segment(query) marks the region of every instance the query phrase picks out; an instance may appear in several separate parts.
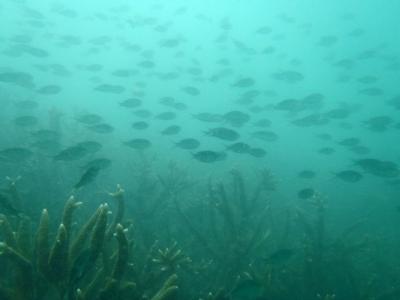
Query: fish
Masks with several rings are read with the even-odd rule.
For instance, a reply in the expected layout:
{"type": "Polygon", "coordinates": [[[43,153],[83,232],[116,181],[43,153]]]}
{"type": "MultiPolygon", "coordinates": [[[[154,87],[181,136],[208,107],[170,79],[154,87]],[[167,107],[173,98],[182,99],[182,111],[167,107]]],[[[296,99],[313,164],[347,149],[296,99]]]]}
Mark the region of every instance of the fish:
{"type": "Polygon", "coordinates": [[[272,123],[269,119],[263,118],[265,119],[262,119],[258,120],[253,123],[253,126],[260,127],[270,127],[272,123]]]}
{"type": "Polygon", "coordinates": [[[95,180],[95,179],[98,175],[100,170],[102,170],[98,167],[96,166],[91,166],[85,171],[79,180],[74,186],[75,191],[76,190],[82,188],[82,187],[87,185],[95,180]]]}
{"type": "Polygon", "coordinates": [[[37,90],[37,93],[43,95],[54,95],[59,94],[62,90],[62,88],[60,86],[56,85],[47,85],[42,87],[37,90]]]}
{"type": "Polygon", "coordinates": [[[60,134],[58,132],[51,130],[43,129],[42,129],[35,131],[31,132],[32,137],[38,140],[56,140],[60,138],[60,134]]]}
{"type": "Polygon", "coordinates": [[[351,183],[355,183],[360,181],[363,177],[364,176],[360,173],[356,171],[352,170],[345,170],[338,172],[334,173],[335,176],[343,181],[351,183]]]}
{"type": "Polygon", "coordinates": [[[212,163],[226,159],[227,155],[225,152],[218,152],[210,150],[202,150],[204,151],[200,151],[193,153],[192,154],[193,158],[201,162],[206,163],[212,163]]]}
{"type": "Polygon", "coordinates": [[[359,138],[358,138],[352,137],[354,138],[347,138],[343,139],[337,143],[340,145],[348,147],[353,147],[359,145],[360,143],[361,142],[359,138]]]}
{"type": "Polygon", "coordinates": [[[314,189],[310,188],[305,188],[300,190],[299,190],[297,194],[298,198],[304,200],[310,199],[310,198],[314,197],[316,193],[314,189]]]}
{"type": "Polygon", "coordinates": [[[94,90],[105,93],[118,94],[120,94],[124,92],[126,88],[120,85],[106,84],[100,84],[94,88],[94,90]]]}
{"type": "Polygon", "coordinates": [[[133,114],[138,117],[141,118],[148,118],[152,116],[152,113],[148,110],[144,109],[141,109],[134,111],[133,114]]]}
{"type": "Polygon", "coordinates": [[[33,76],[31,74],[23,72],[16,72],[10,71],[12,72],[6,72],[0,73],[0,82],[6,83],[10,83],[18,85],[25,88],[29,88],[31,89],[35,87],[34,80],[33,76]]]}
{"type": "Polygon", "coordinates": [[[256,158],[260,158],[265,157],[267,153],[264,149],[260,148],[251,148],[246,152],[250,155],[256,158]]]}
{"type": "Polygon", "coordinates": [[[114,127],[106,123],[98,123],[93,125],[87,126],[88,129],[94,132],[101,134],[108,134],[113,132],[114,131],[114,127]]]}
{"type": "Polygon", "coordinates": [[[39,103],[37,101],[31,100],[25,100],[23,101],[19,101],[15,103],[16,108],[21,109],[30,110],[35,109],[39,107],[39,103]]]}
{"type": "Polygon", "coordinates": [[[285,70],[287,71],[283,71],[275,73],[272,76],[273,79],[284,82],[290,84],[294,84],[304,80],[305,76],[299,72],[291,70],[285,70]]]}
{"type": "Polygon", "coordinates": [[[176,147],[186,150],[192,150],[196,149],[200,146],[200,142],[196,139],[192,138],[185,138],[175,143],[176,147]]]}
{"type": "Polygon", "coordinates": [[[319,149],[318,148],[318,153],[325,155],[330,155],[336,152],[336,150],[334,148],[330,147],[323,147],[319,149]]]}
{"type": "Polygon", "coordinates": [[[5,214],[10,214],[16,216],[20,214],[21,213],[14,205],[9,197],[1,193],[0,194],[0,212],[7,213],[5,214]]]}
{"type": "Polygon", "coordinates": [[[132,124],[132,128],[139,130],[143,130],[148,128],[149,126],[150,125],[146,122],[142,121],[137,121],[139,122],[135,122],[132,124]]]}
{"type": "Polygon", "coordinates": [[[236,127],[240,127],[250,121],[250,115],[246,113],[244,113],[240,111],[231,111],[222,115],[223,119],[223,120],[229,124],[230,125],[236,127]]]}
{"type": "Polygon", "coordinates": [[[10,147],[12,148],[8,148],[1,150],[0,151],[0,159],[1,159],[8,162],[21,162],[25,161],[29,159],[33,156],[34,153],[30,150],[25,148],[19,147],[10,147]]]}
{"type": "Polygon", "coordinates": [[[164,135],[174,135],[178,134],[181,130],[181,127],[177,125],[172,125],[165,128],[165,129],[161,131],[161,134],[164,135]]]}
{"type": "Polygon", "coordinates": [[[303,179],[311,179],[315,177],[316,175],[316,173],[314,171],[310,170],[303,170],[298,173],[298,177],[302,178],[303,179]]]}
{"type": "Polygon", "coordinates": [[[64,149],[54,156],[54,160],[57,161],[67,161],[65,162],[71,161],[78,160],[82,158],[88,154],[88,150],[85,148],[81,146],[71,146],[69,147],[64,149]]]}
{"type": "Polygon", "coordinates": [[[244,88],[246,88],[251,87],[255,85],[255,80],[252,78],[248,77],[244,77],[236,81],[232,84],[233,87],[244,88]]]}
{"type": "Polygon", "coordinates": [[[83,114],[85,115],[81,115],[75,118],[75,120],[86,125],[92,125],[100,123],[104,120],[103,119],[100,115],[94,114],[83,114]]]}
{"type": "Polygon", "coordinates": [[[176,113],[174,112],[165,112],[158,114],[153,118],[160,120],[166,121],[168,120],[172,120],[176,118],[176,113]]]}
{"type": "Polygon", "coordinates": [[[239,139],[240,136],[239,133],[231,129],[223,127],[218,127],[210,129],[205,133],[208,135],[222,140],[229,141],[234,141],[238,139],[239,139]]]}
{"type": "Polygon", "coordinates": [[[99,143],[95,141],[86,141],[82,142],[76,144],[78,145],[75,146],[82,147],[87,150],[87,153],[93,154],[101,150],[102,149],[102,145],[99,143]]]}
{"type": "MultiPolygon", "coordinates": [[[[231,291],[229,299],[228,297],[225,299],[238,300],[263,300],[262,295],[264,291],[264,289],[263,285],[253,279],[247,278],[246,279],[242,280],[238,283],[236,285],[232,291],[231,291]]],[[[224,299],[226,298],[221,298],[224,299]]]]}
{"type": "Polygon", "coordinates": [[[84,169],[88,169],[92,167],[95,167],[101,169],[105,169],[111,166],[112,162],[110,159],[104,158],[96,158],[98,159],[94,159],[86,163],[82,168],[84,169]]]}
{"type": "Polygon", "coordinates": [[[279,137],[277,134],[271,131],[263,130],[258,131],[252,132],[251,136],[258,139],[269,142],[277,141],[279,137]]]}
{"type": "Polygon", "coordinates": [[[142,105],[142,100],[137,98],[129,98],[119,103],[120,106],[127,108],[134,108],[138,107],[142,105]]]}
{"type": "Polygon", "coordinates": [[[152,144],[149,140],[142,138],[135,138],[123,143],[125,145],[133,149],[138,150],[144,150],[150,147],[152,144]]]}
{"type": "Polygon", "coordinates": [[[191,115],[196,119],[203,122],[214,123],[222,122],[223,120],[223,115],[210,113],[198,113],[198,114],[191,115]]]}
{"type": "Polygon", "coordinates": [[[282,249],[276,250],[276,251],[272,253],[265,259],[268,263],[275,264],[281,264],[286,262],[292,258],[295,254],[295,251],[292,249],[284,248],[282,249]]]}
{"type": "Polygon", "coordinates": [[[387,130],[389,126],[393,124],[395,122],[394,121],[391,117],[384,115],[380,116],[376,116],[368,119],[363,122],[364,124],[369,130],[377,132],[382,132],[387,130]]]}
{"type": "Polygon", "coordinates": [[[226,149],[235,153],[248,153],[250,151],[251,147],[251,146],[245,143],[241,142],[237,142],[237,143],[232,144],[228,146],[227,147],[226,149]]]}
{"type": "Polygon", "coordinates": [[[187,94],[193,96],[198,96],[200,94],[200,90],[199,89],[192,86],[185,86],[187,87],[183,87],[182,90],[183,91],[187,94]]]}
{"type": "Polygon", "coordinates": [[[32,116],[21,116],[14,119],[14,124],[20,127],[30,127],[34,126],[38,124],[38,120],[36,117],[32,116]]]}
{"type": "Polygon", "coordinates": [[[398,177],[400,174],[400,170],[398,165],[394,162],[390,161],[386,161],[373,158],[366,158],[364,159],[354,160],[355,165],[359,167],[364,171],[375,176],[385,178],[391,178],[398,177]]]}

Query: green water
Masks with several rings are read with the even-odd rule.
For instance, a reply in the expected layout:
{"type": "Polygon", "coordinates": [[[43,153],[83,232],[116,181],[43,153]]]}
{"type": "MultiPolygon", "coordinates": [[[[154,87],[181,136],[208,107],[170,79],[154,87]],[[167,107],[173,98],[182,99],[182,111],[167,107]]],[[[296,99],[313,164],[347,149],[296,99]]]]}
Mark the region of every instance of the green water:
{"type": "Polygon", "coordinates": [[[400,300],[399,222],[400,218],[400,93],[398,87],[400,75],[400,3],[394,0],[376,1],[257,0],[215,1],[46,1],[2,0],[0,4],[0,273],[0,300],[67,299],[122,299],[341,300],[400,300]],[[94,249],[97,226],[91,227],[78,252],[73,254],[73,243],[85,223],[101,204],[108,202],[107,219],[97,253],[94,249]],[[45,207],[50,215],[47,253],[38,241],[41,214],[45,207]],[[66,201],[71,195],[82,204],[74,212],[70,226],[65,226],[65,240],[60,225],[71,220],[63,211],[66,201]],[[124,215],[114,194],[117,184],[123,188],[124,215]],[[170,276],[172,288],[166,296],[155,296],[170,276]],[[61,257],[52,255],[55,245],[60,245],[61,257]],[[44,258],[47,271],[41,268],[40,252],[44,258]],[[120,245],[125,236],[129,246],[120,245]],[[123,272],[112,271],[122,265],[123,272]]]}

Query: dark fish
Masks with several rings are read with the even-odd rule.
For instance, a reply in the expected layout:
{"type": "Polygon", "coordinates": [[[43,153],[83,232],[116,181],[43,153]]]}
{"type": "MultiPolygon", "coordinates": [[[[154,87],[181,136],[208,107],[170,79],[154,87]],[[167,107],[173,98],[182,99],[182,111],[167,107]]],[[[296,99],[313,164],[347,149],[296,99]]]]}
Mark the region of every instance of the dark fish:
{"type": "Polygon", "coordinates": [[[344,119],[350,116],[351,113],[348,109],[344,108],[338,108],[330,110],[325,113],[324,114],[325,117],[331,119],[344,119]]]}
{"type": "Polygon", "coordinates": [[[269,119],[261,119],[253,123],[254,126],[259,127],[270,127],[272,123],[269,119]]]}
{"type": "Polygon", "coordinates": [[[356,154],[361,155],[366,155],[370,153],[371,152],[369,148],[365,146],[359,145],[355,145],[357,146],[353,146],[347,149],[349,150],[356,154]]]}
{"type": "Polygon", "coordinates": [[[174,144],[178,147],[185,150],[192,150],[196,149],[200,146],[200,142],[198,140],[191,138],[185,138],[187,139],[183,139],[176,143],[174,144]]]}
{"type": "Polygon", "coordinates": [[[126,90],[125,89],[124,87],[119,85],[105,84],[101,84],[94,88],[97,91],[105,93],[118,94],[122,93],[126,90]]]}
{"type": "Polygon", "coordinates": [[[124,142],[124,146],[125,145],[136,150],[144,150],[148,148],[152,145],[150,141],[146,139],[142,138],[135,138],[137,139],[132,139],[126,142],[124,142]]]}
{"type": "Polygon", "coordinates": [[[9,197],[3,194],[0,194],[0,212],[2,212],[6,214],[17,215],[21,214],[20,213],[20,211],[14,205],[9,197]]]}
{"type": "Polygon", "coordinates": [[[155,63],[153,61],[147,60],[145,60],[140,62],[136,65],[144,69],[150,69],[155,67],[155,63]]]}
{"type": "Polygon", "coordinates": [[[194,114],[193,117],[198,120],[203,122],[216,123],[223,121],[223,116],[219,114],[205,113],[201,113],[197,114],[194,114]]]}
{"type": "Polygon", "coordinates": [[[89,169],[93,167],[96,168],[101,169],[105,169],[111,166],[112,162],[110,159],[104,158],[98,158],[93,160],[92,160],[88,162],[85,166],[82,167],[85,169],[89,169]]]}
{"type": "Polygon", "coordinates": [[[306,127],[319,126],[327,124],[330,121],[322,114],[316,113],[294,120],[292,123],[297,126],[302,127],[306,127]]]}
{"type": "Polygon", "coordinates": [[[365,125],[369,130],[378,132],[382,132],[388,129],[389,126],[393,124],[393,122],[394,122],[392,118],[388,116],[375,116],[377,117],[373,117],[365,121],[364,122],[365,125]]]}
{"type": "Polygon", "coordinates": [[[102,145],[99,143],[95,141],[85,141],[77,144],[78,147],[82,147],[86,149],[87,153],[93,154],[97,152],[102,149],[102,145]]]}
{"type": "Polygon", "coordinates": [[[235,153],[247,153],[249,152],[251,148],[250,145],[247,144],[242,142],[239,142],[232,144],[227,147],[227,150],[231,151],[235,153]]]}
{"type": "Polygon", "coordinates": [[[337,43],[338,39],[336,36],[330,35],[326,35],[321,37],[317,44],[320,46],[326,47],[330,47],[337,43]]]}
{"type": "Polygon", "coordinates": [[[335,173],[334,173],[336,177],[346,182],[353,183],[360,181],[363,177],[364,176],[360,173],[356,171],[350,170],[345,170],[335,173]]]}
{"type": "Polygon", "coordinates": [[[251,148],[248,150],[248,154],[249,154],[254,157],[259,158],[260,158],[264,157],[267,153],[264,149],[260,148],[251,148]]]}
{"type": "Polygon", "coordinates": [[[218,138],[222,140],[230,141],[234,141],[238,139],[241,136],[237,132],[231,129],[223,127],[218,127],[210,129],[206,133],[207,135],[218,138]]]}
{"type": "Polygon", "coordinates": [[[368,158],[364,159],[356,160],[355,163],[358,166],[366,172],[379,177],[387,178],[391,178],[396,177],[400,175],[400,171],[399,166],[395,163],[391,161],[385,161],[377,159],[371,158],[368,158]]]}
{"type": "Polygon", "coordinates": [[[101,169],[95,166],[91,166],[91,167],[87,169],[81,177],[79,181],[74,185],[74,189],[78,189],[89,184],[89,183],[93,182],[96,177],[98,176],[99,172],[101,169]]]}
{"type": "Polygon", "coordinates": [[[162,135],[174,135],[178,134],[181,130],[181,127],[177,125],[173,125],[169,126],[163,130],[161,132],[162,135]]]}
{"type": "Polygon", "coordinates": [[[34,138],[40,140],[56,140],[60,138],[60,134],[57,132],[52,130],[40,129],[42,130],[38,130],[31,133],[34,138]]]}
{"type": "Polygon", "coordinates": [[[325,155],[330,155],[336,152],[336,150],[334,148],[330,147],[322,147],[324,148],[320,148],[318,151],[318,153],[325,155]]]}
{"type": "Polygon", "coordinates": [[[105,123],[98,123],[100,124],[96,124],[88,126],[87,128],[92,131],[101,134],[108,134],[113,132],[115,128],[110,125],[105,123]]]}
{"type": "Polygon", "coordinates": [[[253,86],[255,84],[255,80],[253,78],[247,77],[245,77],[238,80],[232,84],[233,87],[246,88],[253,86]]]}
{"type": "Polygon", "coordinates": [[[29,110],[38,108],[39,106],[38,102],[31,100],[23,100],[25,101],[20,101],[15,103],[15,106],[19,109],[25,109],[29,110]]]}
{"type": "Polygon", "coordinates": [[[272,32],[272,28],[268,26],[264,26],[259,28],[256,30],[256,33],[261,34],[270,34],[272,32]]]}
{"type": "Polygon", "coordinates": [[[309,170],[304,170],[298,173],[298,177],[305,179],[311,179],[315,177],[316,175],[317,174],[313,171],[309,170]]]}
{"type": "Polygon", "coordinates": [[[59,94],[62,90],[63,89],[59,86],[55,85],[47,85],[38,89],[37,92],[38,93],[42,95],[52,95],[59,94]]]}
{"type": "Polygon", "coordinates": [[[136,73],[137,75],[137,71],[133,70],[125,69],[119,69],[121,70],[117,70],[111,73],[114,76],[124,78],[130,77],[135,75],[136,73]]]}
{"type": "Polygon", "coordinates": [[[146,122],[142,121],[137,121],[139,122],[136,122],[132,124],[132,128],[139,130],[143,130],[148,128],[149,126],[150,125],[146,122]]]}
{"type": "Polygon", "coordinates": [[[344,146],[349,147],[353,147],[359,145],[361,141],[359,140],[361,139],[355,138],[345,138],[338,142],[338,144],[344,146]]]}
{"type": "Polygon", "coordinates": [[[182,90],[186,93],[192,96],[198,96],[200,94],[200,90],[192,86],[185,86],[187,87],[183,87],[182,90]]]}
{"type": "Polygon", "coordinates": [[[7,148],[2,150],[0,150],[0,159],[10,162],[19,162],[27,160],[33,156],[33,152],[28,149],[19,147],[15,147],[11,148],[7,148]]]}
{"type": "Polygon", "coordinates": [[[286,70],[288,71],[284,71],[276,73],[275,73],[272,75],[273,79],[285,82],[291,84],[299,82],[303,80],[304,80],[304,75],[296,71],[286,70]]]}
{"type": "MultiPolygon", "coordinates": [[[[264,289],[263,285],[256,281],[251,279],[245,279],[238,283],[232,291],[229,298],[227,296],[226,299],[227,299],[236,300],[263,300],[262,295],[264,291],[264,289]]],[[[221,300],[225,299],[225,298],[221,297],[223,299],[221,300]]]]}
{"type": "Polygon", "coordinates": [[[174,112],[164,112],[159,114],[154,117],[155,119],[167,121],[168,120],[172,120],[176,118],[176,113],[174,112]]]}
{"type": "Polygon", "coordinates": [[[20,127],[29,127],[37,125],[38,121],[38,120],[36,117],[32,116],[21,116],[14,119],[14,124],[20,127]]]}
{"type": "Polygon", "coordinates": [[[225,152],[219,152],[208,150],[203,150],[205,151],[200,151],[193,153],[193,157],[197,160],[204,163],[213,163],[215,162],[224,160],[227,156],[225,152]]]}
{"type": "Polygon", "coordinates": [[[240,127],[247,123],[250,119],[250,115],[249,114],[238,111],[231,111],[227,113],[226,112],[223,116],[223,119],[232,126],[236,127],[240,127]]]}
{"type": "Polygon", "coordinates": [[[314,189],[310,188],[306,188],[301,190],[297,193],[298,198],[303,199],[301,200],[306,200],[312,198],[316,193],[314,189]]]}
{"type": "Polygon", "coordinates": [[[103,121],[102,117],[96,114],[85,114],[76,118],[77,121],[84,124],[88,125],[92,125],[97,124],[103,121]]]}
{"type": "Polygon", "coordinates": [[[2,72],[4,73],[0,73],[0,82],[6,83],[10,83],[18,85],[25,88],[34,88],[35,85],[33,81],[33,77],[31,74],[22,72],[2,72]]]}
{"type": "Polygon", "coordinates": [[[143,101],[137,98],[129,98],[119,103],[120,106],[128,108],[135,108],[141,105],[143,101]]]}
{"type": "Polygon", "coordinates": [[[280,249],[274,252],[267,257],[266,260],[268,263],[277,264],[281,264],[286,262],[292,258],[294,256],[295,252],[293,249],[287,249],[283,248],[285,249],[280,249]]]}
{"type": "Polygon", "coordinates": [[[88,153],[87,149],[81,146],[72,146],[65,149],[60,152],[55,156],[54,155],[54,160],[59,161],[72,161],[80,159],[87,155],[88,153]]]}
{"type": "Polygon", "coordinates": [[[274,109],[282,111],[295,112],[299,112],[304,110],[304,108],[302,103],[300,100],[289,98],[290,99],[285,99],[277,103],[274,107],[274,109]]]}
{"type": "Polygon", "coordinates": [[[152,113],[149,111],[145,109],[139,109],[141,110],[137,110],[133,112],[134,115],[140,118],[148,118],[152,116],[152,113]]]}
{"type": "Polygon", "coordinates": [[[277,134],[271,131],[263,130],[259,131],[256,131],[251,134],[252,137],[263,140],[263,141],[272,142],[278,140],[278,138],[279,138],[277,134]]]}
{"type": "Polygon", "coordinates": [[[378,80],[378,78],[374,76],[368,75],[369,76],[364,76],[357,79],[357,81],[363,84],[372,84],[377,82],[378,80]]]}
{"type": "Polygon", "coordinates": [[[382,89],[374,87],[370,87],[372,88],[368,88],[360,90],[359,92],[364,95],[371,96],[380,96],[384,94],[384,91],[382,89]]]}

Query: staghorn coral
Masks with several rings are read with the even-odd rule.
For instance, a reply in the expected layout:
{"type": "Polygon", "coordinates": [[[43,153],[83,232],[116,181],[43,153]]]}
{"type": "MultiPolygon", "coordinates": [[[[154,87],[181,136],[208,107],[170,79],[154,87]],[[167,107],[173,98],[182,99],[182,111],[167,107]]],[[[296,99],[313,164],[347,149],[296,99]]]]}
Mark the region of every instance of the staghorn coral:
{"type": "MultiPolygon", "coordinates": [[[[26,217],[19,220],[20,225],[15,232],[7,217],[3,215],[0,219],[0,229],[2,240],[0,244],[0,259],[8,262],[4,267],[10,270],[10,275],[7,279],[7,289],[0,283],[0,296],[2,300],[22,300],[57,299],[66,300],[81,299],[125,299],[142,298],[137,289],[135,283],[125,276],[129,264],[130,254],[130,243],[126,235],[127,231],[121,223],[123,216],[123,190],[119,185],[116,192],[109,195],[117,200],[117,215],[113,221],[109,222],[109,206],[102,203],[84,225],[74,234],[72,227],[73,213],[82,203],[71,197],[67,200],[53,243],[50,243],[50,217],[47,209],[43,209],[41,215],[32,252],[28,251],[26,244],[30,239],[22,243],[21,238],[26,238],[29,234],[26,217]],[[110,256],[106,255],[106,249],[110,249],[114,254],[110,256]],[[115,239],[106,239],[109,232],[115,239]]],[[[165,300],[177,291],[177,275],[173,274],[165,280],[163,285],[159,290],[152,288],[153,300],[165,300]]]]}

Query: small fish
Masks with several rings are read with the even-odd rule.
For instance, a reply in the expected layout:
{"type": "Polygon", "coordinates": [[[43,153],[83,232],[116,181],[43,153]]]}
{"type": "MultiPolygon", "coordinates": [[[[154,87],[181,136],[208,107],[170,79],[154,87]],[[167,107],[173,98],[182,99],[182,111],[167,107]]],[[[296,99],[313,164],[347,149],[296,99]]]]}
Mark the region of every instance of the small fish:
{"type": "Polygon", "coordinates": [[[30,127],[34,126],[38,124],[38,120],[36,117],[32,116],[21,116],[14,119],[14,124],[20,127],[30,127]]]}
{"type": "Polygon", "coordinates": [[[237,132],[231,129],[223,127],[217,127],[211,129],[206,132],[207,135],[223,140],[228,141],[233,141],[237,140],[240,136],[237,132]]]}
{"type": "Polygon", "coordinates": [[[242,142],[239,142],[232,144],[227,147],[227,150],[231,151],[235,153],[241,154],[243,153],[247,153],[249,152],[251,148],[250,145],[247,144],[242,142]]]}
{"type": "Polygon", "coordinates": [[[114,130],[114,129],[111,125],[104,123],[98,123],[100,124],[96,124],[88,126],[87,128],[92,131],[101,134],[108,134],[113,132],[114,130]]]}
{"type": "Polygon", "coordinates": [[[141,104],[142,106],[142,100],[141,100],[137,98],[129,98],[119,103],[120,106],[127,108],[135,108],[140,106],[141,104]]]}
{"type": "Polygon", "coordinates": [[[102,84],[95,87],[94,90],[105,93],[118,94],[120,94],[124,92],[125,91],[125,87],[118,85],[106,84],[102,84]]]}
{"type": "Polygon", "coordinates": [[[298,191],[297,195],[299,199],[306,200],[312,198],[316,193],[314,189],[310,188],[306,188],[299,191],[298,191]]]}
{"type": "Polygon", "coordinates": [[[224,160],[227,156],[226,153],[222,152],[218,152],[209,150],[205,150],[203,151],[199,151],[195,153],[193,153],[193,157],[197,160],[204,163],[213,163],[215,162],[224,160]]]}
{"type": "Polygon", "coordinates": [[[286,262],[294,256],[295,252],[293,249],[289,249],[283,248],[285,249],[280,249],[274,252],[267,257],[266,261],[273,264],[281,264],[286,262]]]}
{"type": "Polygon", "coordinates": [[[253,86],[255,84],[255,80],[253,78],[247,77],[245,77],[238,80],[231,85],[234,87],[243,88],[247,88],[253,86]]]}
{"type": "Polygon", "coordinates": [[[298,173],[298,177],[305,179],[311,179],[315,177],[316,175],[317,174],[313,171],[309,170],[304,170],[298,173]]]}
{"type": "Polygon", "coordinates": [[[74,185],[74,189],[78,189],[89,184],[90,183],[94,181],[94,180],[98,175],[100,170],[101,170],[100,168],[95,166],[92,166],[88,168],[81,177],[79,181],[74,185]]]}
{"type": "Polygon", "coordinates": [[[150,141],[146,139],[142,138],[135,138],[137,139],[132,139],[126,142],[124,142],[124,145],[136,150],[144,150],[148,148],[152,145],[150,141]]]}
{"type": "Polygon", "coordinates": [[[77,144],[78,147],[82,147],[86,149],[87,151],[87,153],[93,154],[97,152],[102,149],[102,145],[99,143],[95,141],[85,141],[77,144]]]}
{"type": "Polygon", "coordinates": [[[168,120],[172,120],[176,118],[176,113],[174,112],[164,112],[159,114],[154,117],[155,119],[167,121],[168,120]]]}
{"type": "Polygon", "coordinates": [[[0,151],[0,159],[1,159],[8,162],[21,162],[27,160],[33,156],[33,152],[28,149],[19,147],[11,147],[13,148],[8,148],[1,150],[0,151]]]}
{"type": "Polygon", "coordinates": [[[363,177],[364,176],[360,173],[356,171],[350,170],[343,170],[345,171],[341,171],[333,174],[336,176],[336,177],[346,182],[353,183],[359,182],[363,177]]]}
{"type": "Polygon", "coordinates": [[[192,150],[196,149],[200,146],[200,142],[198,140],[191,138],[185,138],[187,139],[183,139],[176,143],[174,144],[178,147],[185,150],[192,150]]]}
{"type": "Polygon", "coordinates": [[[60,152],[55,156],[54,155],[54,160],[59,161],[71,161],[78,160],[82,158],[88,154],[88,153],[87,149],[81,146],[73,146],[66,148],[60,152]]]}
{"type": "Polygon", "coordinates": [[[6,195],[2,194],[0,194],[0,212],[2,212],[13,215],[19,215],[20,213],[20,211],[15,207],[10,199],[6,195]]]}
{"type": "Polygon", "coordinates": [[[165,129],[161,131],[161,134],[164,135],[174,135],[178,134],[181,130],[181,127],[177,125],[172,125],[165,128],[165,129]]]}
{"type": "Polygon", "coordinates": [[[59,94],[62,90],[62,88],[60,86],[56,85],[47,85],[38,89],[37,92],[38,93],[42,95],[52,95],[59,94]]]}
{"type": "Polygon", "coordinates": [[[186,93],[192,96],[198,96],[200,94],[200,90],[192,86],[185,86],[187,87],[183,87],[182,90],[186,93]]]}
{"type": "Polygon", "coordinates": [[[260,139],[267,142],[272,142],[278,140],[278,138],[279,138],[277,134],[271,131],[263,130],[259,131],[258,131],[251,133],[252,137],[260,139]]]}
{"type": "Polygon", "coordinates": [[[100,116],[96,114],[83,114],[85,115],[81,115],[75,118],[75,120],[86,125],[92,125],[100,123],[103,121],[103,118],[100,116]]]}
{"type": "Polygon", "coordinates": [[[149,126],[150,125],[146,122],[142,121],[137,121],[139,122],[135,122],[132,124],[132,128],[139,130],[143,130],[148,128],[149,126]]]}
{"type": "Polygon", "coordinates": [[[264,149],[260,148],[251,148],[248,150],[248,154],[249,154],[254,157],[258,158],[262,158],[262,157],[266,156],[267,152],[264,149]]]}

